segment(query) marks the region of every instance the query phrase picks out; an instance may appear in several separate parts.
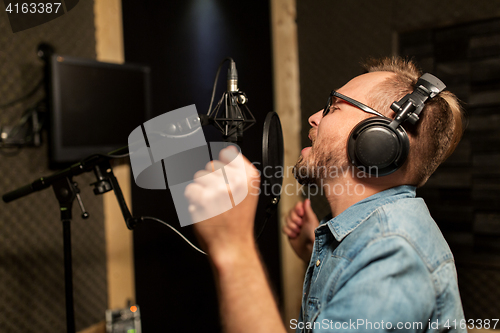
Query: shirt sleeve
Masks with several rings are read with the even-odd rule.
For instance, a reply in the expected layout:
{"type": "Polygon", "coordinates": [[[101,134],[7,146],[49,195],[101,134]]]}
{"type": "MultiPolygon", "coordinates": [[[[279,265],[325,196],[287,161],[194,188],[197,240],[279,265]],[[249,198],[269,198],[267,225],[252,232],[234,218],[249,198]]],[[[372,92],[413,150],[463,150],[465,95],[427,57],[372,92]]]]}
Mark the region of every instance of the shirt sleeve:
{"type": "Polygon", "coordinates": [[[316,333],[323,332],[421,332],[426,330],[435,307],[436,297],[431,274],[425,264],[411,244],[402,236],[388,236],[373,241],[361,251],[346,268],[340,278],[334,296],[323,305],[315,321],[316,325],[312,331],[316,333]]]}

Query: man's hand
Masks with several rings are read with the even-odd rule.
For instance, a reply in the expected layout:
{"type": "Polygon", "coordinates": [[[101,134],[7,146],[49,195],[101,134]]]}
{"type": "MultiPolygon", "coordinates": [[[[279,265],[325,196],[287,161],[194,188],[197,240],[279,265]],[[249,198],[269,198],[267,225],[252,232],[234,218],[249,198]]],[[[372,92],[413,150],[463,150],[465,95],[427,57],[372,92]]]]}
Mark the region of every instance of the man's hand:
{"type": "Polygon", "coordinates": [[[246,333],[263,332],[286,333],[258,254],[253,235],[254,221],[260,188],[260,179],[258,170],[234,148],[229,147],[221,151],[218,161],[208,163],[205,170],[198,172],[195,176],[195,181],[186,187],[185,194],[190,203],[190,212],[195,220],[202,221],[194,224],[195,230],[212,263],[218,293],[222,322],[226,333],[246,333]],[[215,209],[224,202],[223,198],[227,199],[228,189],[236,206],[216,216],[213,215],[221,210],[215,209]],[[223,166],[229,185],[225,187],[224,176],[221,172],[213,172],[223,166]],[[238,157],[241,163],[232,163],[238,157]],[[213,217],[205,220],[208,215],[213,217]]]}
{"type": "Polygon", "coordinates": [[[209,162],[204,170],[197,172],[193,183],[186,187],[185,194],[190,203],[189,209],[193,219],[202,221],[194,224],[195,231],[203,246],[215,262],[225,255],[237,254],[255,246],[253,234],[254,221],[258,199],[260,180],[258,170],[242,155],[238,156],[239,152],[235,147],[231,146],[220,151],[219,161],[209,162]],[[208,219],[204,216],[213,216],[214,211],[218,212],[225,197],[227,202],[228,193],[236,205],[223,213],[208,219]],[[224,175],[221,171],[222,166],[229,184],[225,184],[224,175]]]}
{"type": "Polygon", "coordinates": [[[310,260],[315,239],[314,230],[319,226],[319,222],[311,207],[311,203],[309,199],[307,199],[303,202],[298,202],[290,211],[285,220],[285,225],[283,228],[283,232],[288,236],[291,246],[298,256],[307,263],[310,260]]]}

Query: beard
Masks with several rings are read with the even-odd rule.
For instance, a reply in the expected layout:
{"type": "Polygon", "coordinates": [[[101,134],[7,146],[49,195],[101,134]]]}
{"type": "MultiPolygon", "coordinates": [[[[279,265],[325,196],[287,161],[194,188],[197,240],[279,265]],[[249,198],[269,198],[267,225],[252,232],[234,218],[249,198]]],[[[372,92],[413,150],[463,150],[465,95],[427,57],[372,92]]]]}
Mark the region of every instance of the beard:
{"type": "Polygon", "coordinates": [[[339,140],[334,141],[333,139],[327,140],[324,139],[316,140],[315,130],[311,128],[309,135],[312,141],[312,145],[308,155],[305,157],[301,155],[298,160],[293,169],[294,176],[301,185],[313,185],[311,184],[321,185],[330,175],[334,175],[338,176],[338,172],[332,173],[332,171],[337,171],[349,167],[347,156],[345,143],[340,143],[339,140]]]}

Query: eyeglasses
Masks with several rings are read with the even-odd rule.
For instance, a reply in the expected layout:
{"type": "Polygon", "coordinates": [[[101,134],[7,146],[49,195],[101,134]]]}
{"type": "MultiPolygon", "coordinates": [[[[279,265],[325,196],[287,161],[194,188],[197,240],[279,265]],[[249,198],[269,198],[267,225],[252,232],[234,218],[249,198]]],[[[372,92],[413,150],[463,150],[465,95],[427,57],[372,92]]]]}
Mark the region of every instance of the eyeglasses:
{"type": "Polygon", "coordinates": [[[323,117],[327,115],[330,110],[330,109],[332,102],[332,97],[336,97],[341,99],[349,103],[365,112],[385,118],[387,118],[386,117],[377,111],[371,108],[366,105],[351,98],[341,94],[334,90],[332,90],[329,97],[326,105],[323,111],[323,117]]]}

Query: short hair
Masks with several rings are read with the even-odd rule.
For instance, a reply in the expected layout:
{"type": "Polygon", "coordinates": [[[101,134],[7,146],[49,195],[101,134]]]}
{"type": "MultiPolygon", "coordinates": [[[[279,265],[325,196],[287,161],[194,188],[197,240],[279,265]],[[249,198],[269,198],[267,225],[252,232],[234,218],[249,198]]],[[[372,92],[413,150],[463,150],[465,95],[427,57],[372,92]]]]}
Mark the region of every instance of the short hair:
{"type": "MultiPolygon", "coordinates": [[[[412,185],[419,187],[425,184],[428,179],[441,163],[445,161],[453,152],[457,146],[465,129],[465,115],[458,99],[453,93],[445,90],[432,99],[428,100],[420,115],[420,119],[414,126],[406,121],[403,125],[409,136],[410,142],[410,150],[407,160],[402,167],[412,185]]],[[[364,67],[369,72],[384,71],[396,74],[372,88],[368,97],[370,106],[382,113],[392,118],[394,114],[390,107],[394,101],[398,101],[407,94],[413,91],[418,79],[422,74],[413,61],[398,57],[371,59],[365,63],[364,67]]]]}

